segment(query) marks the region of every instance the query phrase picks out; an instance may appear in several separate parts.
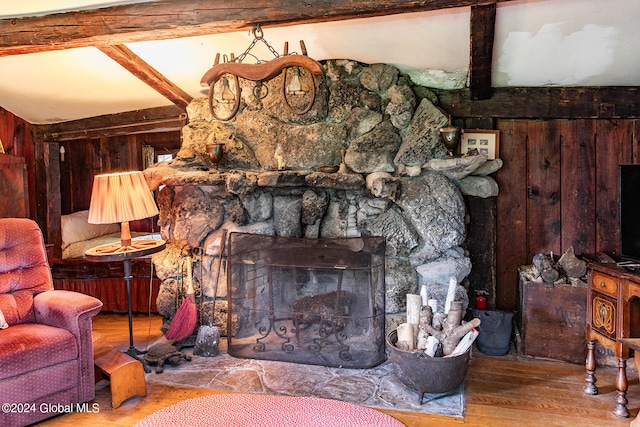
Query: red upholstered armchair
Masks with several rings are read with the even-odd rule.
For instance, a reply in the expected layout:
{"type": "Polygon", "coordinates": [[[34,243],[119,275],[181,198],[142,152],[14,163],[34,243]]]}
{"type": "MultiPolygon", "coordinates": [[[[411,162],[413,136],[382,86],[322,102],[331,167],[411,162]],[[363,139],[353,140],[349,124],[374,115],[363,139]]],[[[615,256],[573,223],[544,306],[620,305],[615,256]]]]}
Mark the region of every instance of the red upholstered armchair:
{"type": "Polygon", "coordinates": [[[3,406],[0,412],[0,426],[23,426],[76,408],[76,404],[90,401],[95,395],[93,346],[92,339],[92,318],[100,311],[102,304],[98,299],[78,293],[53,289],[51,272],[48,263],[42,232],[33,220],[21,218],[0,218],[0,343],[0,402],[3,406]]]}

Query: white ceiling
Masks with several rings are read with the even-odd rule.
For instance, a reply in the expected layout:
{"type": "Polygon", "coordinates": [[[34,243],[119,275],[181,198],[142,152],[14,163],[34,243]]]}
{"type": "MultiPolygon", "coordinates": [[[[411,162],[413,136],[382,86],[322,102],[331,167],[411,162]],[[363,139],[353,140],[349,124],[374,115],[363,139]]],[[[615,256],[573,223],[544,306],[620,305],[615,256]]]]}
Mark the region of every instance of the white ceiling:
{"type": "MultiPolygon", "coordinates": [[[[640,14],[640,0],[609,0],[605,3],[601,0],[522,0],[497,4],[492,86],[640,86],[640,27],[636,22],[640,14]]],[[[299,40],[304,40],[309,56],[317,60],[332,59],[352,59],[367,63],[392,63],[411,76],[416,83],[439,88],[457,88],[466,85],[469,57],[469,7],[433,12],[415,13],[345,21],[263,29],[264,38],[281,54],[285,41],[289,41],[289,52],[299,51],[299,40]]],[[[167,100],[94,47],[0,57],[0,106],[33,124],[52,123],[140,109],[170,105],[167,100]]],[[[249,31],[198,37],[127,44],[130,49],[171,81],[193,97],[206,96],[199,80],[212,65],[216,53],[240,55],[254,39],[249,31]]],[[[136,1],[111,2],[90,0],[22,0],[0,4],[0,18],[31,15],[117,5],[136,1]]],[[[260,42],[252,52],[263,61],[274,57],[260,42]]],[[[247,57],[244,62],[256,62],[253,58],[247,57]]]]}

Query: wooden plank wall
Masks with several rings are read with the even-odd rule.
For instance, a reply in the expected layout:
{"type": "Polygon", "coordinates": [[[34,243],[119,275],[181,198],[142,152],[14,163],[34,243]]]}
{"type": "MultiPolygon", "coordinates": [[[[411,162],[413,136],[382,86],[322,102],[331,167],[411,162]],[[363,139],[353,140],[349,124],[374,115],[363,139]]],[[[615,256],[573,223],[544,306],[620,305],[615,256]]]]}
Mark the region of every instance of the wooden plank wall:
{"type": "MultiPolygon", "coordinates": [[[[35,194],[35,172],[32,166],[35,162],[35,154],[34,145],[31,133],[31,125],[27,122],[16,116],[7,110],[0,108],[0,139],[6,153],[14,156],[23,157],[27,166],[27,179],[29,195],[35,194]]],[[[29,204],[29,217],[35,220],[36,204],[35,197],[30,197],[29,204]]]]}
{"type": "Polygon", "coordinates": [[[497,129],[501,130],[500,156],[505,165],[495,176],[501,190],[497,198],[496,265],[496,307],[504,309],[518,309],[518,266],[531,264],[533,256],[538,253],[553,254],[557,258],[572,245],[577,255],[592,257],[600,251],[615,256],[619,251],[618,164],[640,163],[637,132],[639,124],[638,120],[611,120],[581,119],[539,121],[497,120],[497,129]]]}
{"type": "MultiPolygon", "coordinates": [[[[65,147],[65,162],[59,162],[56,155],[55,163],[39,171],[41,177],[53,183],[59,183],[54,193],[48,194],[42,204],[47,209],[40,215],[46,225],[40,224],[45,234],[45,242],[53,244],[53,257],[57,260],[61,255],[61,239],[60,216],[81,210],[87,210],[90,205],[93,177],[98,174],[129,170],[142,170],[142,144],[148,144],[162,152],[176,152],[180,145],[180,131],[160,131],[156,133],[135,134],[73,140],[61,142],[59,145],[65,147]]],[[[147,231],[156,230],[157,217],[152,219],[131,222],[131,231],[147,231]]],[[[58,147],[57,143],[44,143],[43,147],[53,146],[58,147]]]]}
{"type": "Polygon", "coordinates": [[[10,218],[14,217],[23,218],[29,218],[29,197],[27,183],[27,170],[24,158],[7,154],[0,153],[0,218],[10,218]]]}
{"type": "MultiPolygon", "coordinates": [[[[495,128],[501,131],[500,154],[505,166],[495,175],[501,191],[496,200],[496,308],[518,309],[518,267],[531,263],[535,253],[553,253],[559,255],[573,244],[576,254],[591,256],[601,251],[614,255],[619,251],[618,208],[618,164],[640,163],[640,149],[638,137],[638,119],[521,120],[495,119],[495,128]]],[[[67,152],[65,162],[60,167],[62,214],[88,208],[93,175],[141,165],[139,144],[153,145],[159,153],[179,149],[180,131],[143,134],[86,139],[61,142],[67,152]]],[[[29,124],[0,108],[0,137],[7,153],[25,157],[28,170],[31,218],[36,214],[35,167],[35,147],[29,124]]],[[[491,128],[490,123],[482,123],[479,127],[491,128]]]]}
{"type": "Polygon", "coordinates": [[[129,170],[142,170],[142,144],[152,145],[159,152],[169,152],[179,150],[180,140],[180,131],[172,131],[144,134],[138,134],[68,141],[60,144],[66,149],[65,162],[61,163],[60,171],[61,189],[61,209],[62,215],[89,208],[93,181],[93,177],[98,174],[129,170]]]}

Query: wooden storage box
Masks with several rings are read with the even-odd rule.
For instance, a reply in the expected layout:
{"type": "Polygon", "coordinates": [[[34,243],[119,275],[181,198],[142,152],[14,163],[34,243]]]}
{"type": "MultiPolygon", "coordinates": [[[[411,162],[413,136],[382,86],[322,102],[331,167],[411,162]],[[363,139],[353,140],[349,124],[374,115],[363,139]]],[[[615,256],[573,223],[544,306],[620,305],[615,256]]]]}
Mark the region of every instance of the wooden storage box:
{"type": "Polygon", "coordinates": [[[558,285],[553,286],[543,282],[533,282],[520,279],[520,310],[517,317],[522,341],[522,353],[527,356],[546,358],[565,361],[584,365],[586,357],[586,334],[585,330],[586,314],[587,286],[558,285]]]}

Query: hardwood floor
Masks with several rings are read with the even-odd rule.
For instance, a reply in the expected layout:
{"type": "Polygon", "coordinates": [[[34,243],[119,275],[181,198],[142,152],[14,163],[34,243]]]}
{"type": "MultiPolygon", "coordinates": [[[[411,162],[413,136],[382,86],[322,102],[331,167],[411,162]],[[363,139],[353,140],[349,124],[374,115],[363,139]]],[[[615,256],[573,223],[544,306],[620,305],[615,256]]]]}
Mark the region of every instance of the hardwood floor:
{"type": "MultiPolygon", "coordinates": [[[[573,427],[592,426],[628,426],[640,408],[640,386],[636,372],[629,375],[628,407],[631,412],[631,419],[618,419],[611,413],[615,396],[615,380],[616,370],[612,368],[598,368],[598,386],[601,394],[597,396],[585,396],[582,392],[585,375],[584,367],[580,365],[551,361],[538,360],[512,355],[497,357],[483,355],[476,350],[471,361],[466,381],[466,413],[464,418],[452,418],[393,411],[384,411],[409,426],[418,427],[467,425],[472,426],[569,426],[573,427]]],[[[130,426],[153,412],[185,399],[216,393],[215,390],[147,384],[148,395],[143,398],[134,397],[126,401],[117,409],[112,409],[108,387],[105,382],[99,382],[97,386],[95,402],[100,409],[95,413],[74,413],[62,415],[43,422],[41,426],[130,426]]],[[[127,316],[123,314],[101,313],[94,320],[95,349],[109,345],[122,350],[128,349],[128,335],[127,316]]],[[[139,315],[133,319],[135,344],[140,349],[160,338],[160,317],[139,315]]]]}

